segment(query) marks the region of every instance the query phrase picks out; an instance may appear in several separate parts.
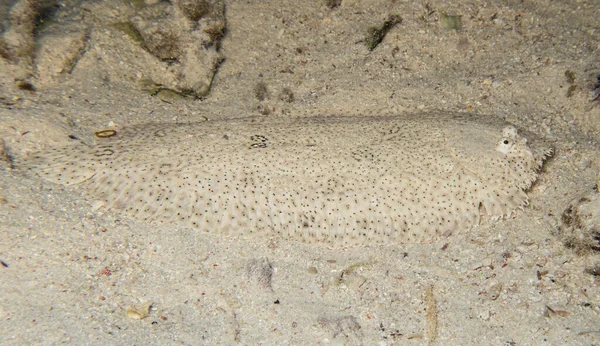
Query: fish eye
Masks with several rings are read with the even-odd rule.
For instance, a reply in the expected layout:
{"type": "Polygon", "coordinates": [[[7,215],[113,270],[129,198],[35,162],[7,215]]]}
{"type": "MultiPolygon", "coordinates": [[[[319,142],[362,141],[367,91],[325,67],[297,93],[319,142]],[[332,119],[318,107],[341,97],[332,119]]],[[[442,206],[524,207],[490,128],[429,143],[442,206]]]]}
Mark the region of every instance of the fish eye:
{"type": "Polygon", "coordinates": [[[509,144],[509,141],[508,140],[504,140],[503,142],[505,145],[509,144]]]}

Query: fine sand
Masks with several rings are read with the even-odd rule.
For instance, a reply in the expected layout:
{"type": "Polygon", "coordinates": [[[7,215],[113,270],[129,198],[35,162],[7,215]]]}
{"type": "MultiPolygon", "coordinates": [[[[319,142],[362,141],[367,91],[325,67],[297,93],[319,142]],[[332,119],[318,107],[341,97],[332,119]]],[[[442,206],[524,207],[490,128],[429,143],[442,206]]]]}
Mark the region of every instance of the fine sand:
{"type": "Polygon", "coordinates": [[[0,23],[3,33],[0,54],[0,345],[48,344],[145,345],[594,345],[600,343],[600,214],[598,187],[600,160],[600,3],[596,1],[439,1],[435,2],[331,0],[297,1],[124,1],[40,1],[37,7],[43,23],[27,25],[33,1],[20,0],[11,8],[11,2],[0,4],[0,23]],[[12,168],[10,158],[37,150],[75,142],[93,143],[95,131],[147,122],[186,122],[250,116],[277,117],[340,114],[426,112],[430,109],[477,113],[504,119],[552,141],[555,151],[530,192],[530,204],[513,218],[491,223],[430,243],[333,249],[270,237],[228,238],[206,230],[138,223],[81,195],[77,188],[55,185],[12,168]],[[211,10],[193,27],[178,19],[196,13],[181,9],[205,5],[211,10]],[[379,44],[373,43],[374,30],[396,21],[379,44]],[[174,38],[156,39],[168,27],[174,38]]]}

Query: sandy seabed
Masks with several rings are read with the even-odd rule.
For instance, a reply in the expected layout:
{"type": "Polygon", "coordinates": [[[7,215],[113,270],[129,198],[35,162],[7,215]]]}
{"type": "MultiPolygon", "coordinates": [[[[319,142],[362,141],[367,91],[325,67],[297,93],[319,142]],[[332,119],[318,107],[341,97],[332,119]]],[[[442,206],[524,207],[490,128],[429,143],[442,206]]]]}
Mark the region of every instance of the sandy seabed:
{"type": "MultiPolygon", "coordinates": [[[[219,63],[209,93],[201,99],[184,97],[161,87],[178,89],[184,74],[201,76],[192,60],[175,62],[158,58],[113,23],[127,23],[157,4],[111,0],[99,2],[77,1],[40,2],[52,10],[36,35],[31,64],[15,58],[0,59],[0,136],[3,140],[0,183],[0,345],[71,343],[75,344],[290,345],[598,345],[600,337],[600,299],[598,259],[598,185],[600,125],[599,89],[600,63],[600,3],[596,1],[442,1],[429,4],[405,1],[225,1],[225,33],[218,46],[219,63]],[[91,143],[97,130],[145,122],[183,122],[249,116],[276,116],[377,113],[425,112],[429,109],[471,112],[502,118],[552,141],[556,150],[530,192],[530,205],[511,219],[485,224],[433,243],[336,249],[271,238],[231,239],[182,227],[154,226],[136,222],[83,198],[79,190],[51,184],[13,169],[7,156],[79,141],[91,143]],[[392,14],[402,18],[371,52],[364,43],[370,27],[380,27],[392,14]],[[148,78],[163,86],[148,91],[148,78]]],[[[16,25],[8,4],[0,5],[1,22],[7,42],[12,44],[16,25]]],[[[160,3],[167,9],[183,2],[160,3]]]]}

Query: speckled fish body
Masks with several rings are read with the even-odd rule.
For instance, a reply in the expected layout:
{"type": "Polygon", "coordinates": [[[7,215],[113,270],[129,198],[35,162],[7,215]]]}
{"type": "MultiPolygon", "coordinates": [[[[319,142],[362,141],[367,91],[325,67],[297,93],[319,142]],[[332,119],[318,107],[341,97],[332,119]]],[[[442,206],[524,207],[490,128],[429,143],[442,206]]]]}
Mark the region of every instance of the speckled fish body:
{"type": "Polygon", "coordinates": [[[80,186],[91,199],[104,201],[108,207],[119,210],[136,219],[154,223],[177,223],[196,230],[234,235],[252,234],[295,238],[310,243],[321,242],[337,246],[431,241],[442,236],[469,229],[479,224],[481,215],[494,219],[510,216],[527,203],[526,191],[535,180],[543,161],[551,152],[551,146],[530,134],[525,134],[503,120],[459,113],[430,113],[380,117],[247,118],[184,124],[144,124],[107,132],[92,147],[81,144],[39,152],[16,164],[56,183],[80,186]]]}

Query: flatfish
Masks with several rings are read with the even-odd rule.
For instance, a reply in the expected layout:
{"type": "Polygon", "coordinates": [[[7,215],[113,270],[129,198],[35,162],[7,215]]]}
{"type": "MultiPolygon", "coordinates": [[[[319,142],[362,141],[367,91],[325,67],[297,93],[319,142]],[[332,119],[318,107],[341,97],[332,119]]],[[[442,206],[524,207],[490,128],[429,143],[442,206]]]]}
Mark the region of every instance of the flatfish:
{"type": "Polygon", "coordinates": [[[527,191],[536,179],[543,162],[553,151],[547,142],[500,119],[462,113],[428,112],[393,116],[255,117],[181,124],[151,123],[97,132],[95,145],[76,144],[71,146],[40,151],[14,161],[15,166],[34,173],[53,183],[78,186],[90,199],[104,201],[106,206],[141,221],[160,224],[173,223],[195,230],[234,236],[253,234],[263,237],[277,236],[296,239],[309,243],[322,243],[338,246],[427,242],[474,227],[484,220],[510,217],[528,203],[527,191]]]}

